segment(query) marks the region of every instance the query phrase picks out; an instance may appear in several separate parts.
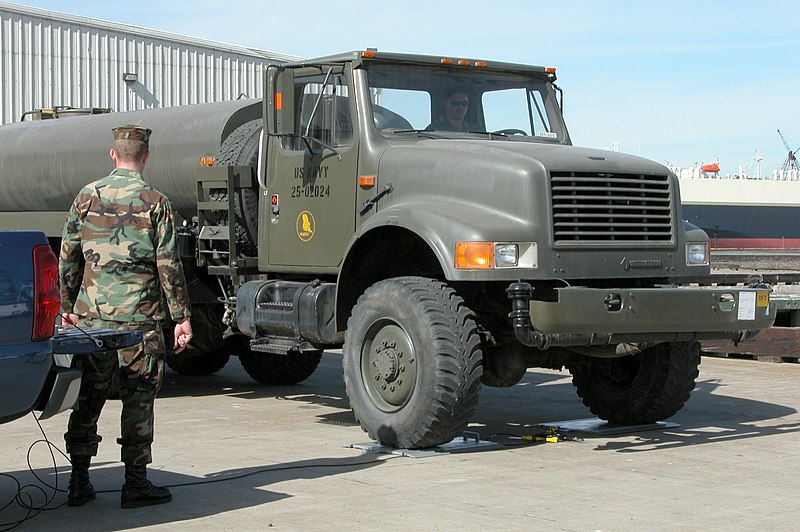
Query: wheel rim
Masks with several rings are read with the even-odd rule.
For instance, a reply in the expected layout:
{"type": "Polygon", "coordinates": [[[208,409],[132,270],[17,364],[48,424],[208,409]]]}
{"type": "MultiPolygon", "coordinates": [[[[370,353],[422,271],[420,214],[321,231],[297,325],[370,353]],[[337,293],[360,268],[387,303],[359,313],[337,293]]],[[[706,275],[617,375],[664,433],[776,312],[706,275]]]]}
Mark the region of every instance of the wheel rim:
{"type": "Polygon", "coordinates": [[[387,319],[382,319],[375,322],[367,331],[361,357],[361,369],[363,381],[367,392],[375,405],[384,412],[398,411],[406,405],[412,397],[416,382],[417,370],[416,354],[411,340],[407,332],[394,321],[387,319]]]}

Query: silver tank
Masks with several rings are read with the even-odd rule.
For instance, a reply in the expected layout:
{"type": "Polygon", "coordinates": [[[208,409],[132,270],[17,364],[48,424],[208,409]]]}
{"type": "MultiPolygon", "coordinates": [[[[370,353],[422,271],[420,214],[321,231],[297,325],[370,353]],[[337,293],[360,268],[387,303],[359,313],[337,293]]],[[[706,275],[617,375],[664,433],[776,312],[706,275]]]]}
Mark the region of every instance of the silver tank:
{"type": "Polygon", "coordinates": [[[0,127],[0,212],[67,211],[73,199],[84,185],[109,173],[114,168],[108,152],[113,144],[112,129],[121,125],[136,124],[153,130],[150,140],[151,155],[144,173],[145,179],[157,189],[168,196],[177,210],[187,219],[196,212],[196,180],[201,156],[216,156],[222,141],[239,126],[249,121],[261,118],[261,100],[249,99],[151,110],[83,116],[16,123],[0,127]]]}

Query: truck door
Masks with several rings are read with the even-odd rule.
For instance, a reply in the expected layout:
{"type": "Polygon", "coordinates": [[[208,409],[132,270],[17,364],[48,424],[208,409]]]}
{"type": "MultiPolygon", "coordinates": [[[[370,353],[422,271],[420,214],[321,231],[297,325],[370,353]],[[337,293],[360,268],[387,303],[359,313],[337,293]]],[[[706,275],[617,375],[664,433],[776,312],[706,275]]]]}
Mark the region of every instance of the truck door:
{"type": "Polygon", "coordinates": [[[293,86],[292,96],[283,100],[293,109],[293,131],[270,139],[266,168],[267,200],[260,203],[270,212],[265,213],[266,241],[261,240],[260,250],[267,248],[267,256],[260,254],[260,269],[267,270],[282,266],[333,268],[338,266],[355,228],[355,203],[358,146],[354,130],[352,89],[343,67],[320,67],[296,69],[292,72],[293,86]]]}

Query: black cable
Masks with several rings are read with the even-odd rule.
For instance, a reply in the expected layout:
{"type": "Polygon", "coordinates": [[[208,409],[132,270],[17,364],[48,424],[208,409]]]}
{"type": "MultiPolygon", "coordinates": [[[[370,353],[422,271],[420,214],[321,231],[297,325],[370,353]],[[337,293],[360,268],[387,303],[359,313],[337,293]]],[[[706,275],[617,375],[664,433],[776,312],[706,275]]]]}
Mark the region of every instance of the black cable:
{"type": "Polygon", "coordinates": [[[85,330],[76,324],[70,324],[66,326],[61,325],[61,329],[67,327],[71,327],[76,329],[89,339],[99,348],[103,348],[104,346],[103,341],[90,334],[85,330]]]}
{"type": "Polygon", "coordinates": [[[31,413],[44,439],[32,443],[28,450],[26,458],[29,470],[37,481],[45,487],[50,489],[53,493],[48,493],[43,487],[35,484],[22,485],[14,476],[4,473],[0,473],[0,477],[10,478],[17,484],[17,490],[13,497],[4,505],[0,509],[0,513],[15,504],[27,512],[20,520],[0,523],[0,531],[7,531],[15,528],[35,517],[42,512],[56,509],[65,505],[67,501],[55,506],[50,506],[57,493],[67,491],[58,488],[58,469],[53,449],[57,450],[62,456],[67,456],[51,443],[38,420],[33,413],[31,413]],[[31,462],[31,452],[36,445],[43,442],[47,443],[55,475],[55,485],[51,486],[34,471],[31,462]],[[43,504],[34,504],[35,498],[34,493],[45,499],[43,504]]]}
{"type": "Polygon", "coordinates": [[[522,435],[505,432],[495,433],[487,439],[491,441],[495,438],[500,436],[522,440],[527,443],[511,444],[503,444],[504,446],[509,447],[526,446],[539,443],[548,442],[556,443],[565,441],[580,442],[584,442],[583,438],[575,436],[568,436],[564,434],[556,427],[551,427],[547,426],[545,432],[534,435],[522,435]]]}
{"type": "MultiPolygon", "coordinates": [[[[42,434],[43,438],[32,443],[27,452],[27,464],[30,471],[38,482],[45,487],[33,484],[21,485],[20,481],[10,474],[0,472],[0,477],[10,478],[17,486],[16,493],[6,504],[0,507],[0,514],[15,503],[27,512],[25,516],[18,520],[0,524],[0,532],[10,531],[44,511],[54,510],[66,506],[67,500],[55,506],[50,506],[57,493],[66,493],[67,489],[58,488],[59,471],[54,450],[69,461],[69,457],[49,440],[39,421],[32,412],[33,417],[42,434]],[[51,485],[34,471],[31,461],[31,452],[38,443],[46,443],[51,457],[55,479],[55,485],[51,485]],[[33,504],[34,499],[33,495],[25,490],[36,490],[45,500],[44,504],[38,505],[33,504]],[[48,488],[53,493],[49,494],[44,488],[48,488]]],[[[286,466],[274,466],[234,476],[190,482],[172,484],[163,486],[169,488],[202,485],[236,480],[263,473],[313,468],[329,468],[368,465],[385,461],[399,456],[388,456],[383,459],[378,458],[367,461],[355,462],[344,464],[317,464],[286,466]]],[[[114,493],[121,492],[121,488],[114,490],[99,490],[95,493],[114,493]]]]}
{"type": "Polygon", "coordinates": [[[531,446],[535,442],[523,440],[522,436],[512,433],[504,432],[500,432],[492,435],[486,440],[490,441],[494,441],[497,437],[502,437],[519,439],[521,443],[501,443],[505,447],[524,447],[531,446]]]}

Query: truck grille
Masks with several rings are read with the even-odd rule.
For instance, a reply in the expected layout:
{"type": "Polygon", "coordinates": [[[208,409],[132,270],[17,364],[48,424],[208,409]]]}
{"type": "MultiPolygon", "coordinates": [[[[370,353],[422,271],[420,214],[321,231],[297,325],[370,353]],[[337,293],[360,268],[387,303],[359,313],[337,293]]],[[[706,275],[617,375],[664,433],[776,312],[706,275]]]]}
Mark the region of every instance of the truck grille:
{"type": "Polygon", "coordinates": [[[673,237],[672,200],[668,177],[664,175],[651,175],[579,172],[551,172],[551,185],[555,243],[657,242],[671,242],[673,237]]]}

